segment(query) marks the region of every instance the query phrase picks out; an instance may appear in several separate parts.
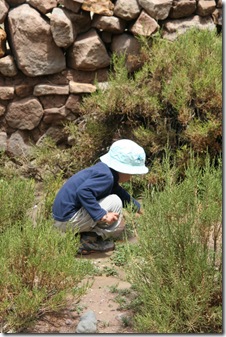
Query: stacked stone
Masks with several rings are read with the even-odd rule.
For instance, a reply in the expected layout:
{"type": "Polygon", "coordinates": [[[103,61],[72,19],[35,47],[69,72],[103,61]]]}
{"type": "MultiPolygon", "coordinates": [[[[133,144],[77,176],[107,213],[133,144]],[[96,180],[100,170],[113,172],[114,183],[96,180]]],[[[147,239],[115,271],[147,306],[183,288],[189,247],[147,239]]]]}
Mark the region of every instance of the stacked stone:
{"type": "Polygon", "coordinates": [[[25,143],[27,138],[32,139],[35,144],[46,135],[51,135],[57,142],[62,141],[62,121],[78,119],[81,97],[85,94],[94,92],[97,88],[94,84],[95,79],[100,82],[99,87],[106,89],[109,69],[113,53],[119,54],[123,53],[126,57],[126,65],[130,73],[140,68],[141,63],[139,59],[140,47],[138,36],[150,37],[161,29],[162,37],[171,40],[176,39],[178,35],[193,27],[213,29],[222,25],[222,0],[100,0],[0,0],[0,150],[6,150],[9,154],[18,155],[29,151],[29,146],[25,143]]]}

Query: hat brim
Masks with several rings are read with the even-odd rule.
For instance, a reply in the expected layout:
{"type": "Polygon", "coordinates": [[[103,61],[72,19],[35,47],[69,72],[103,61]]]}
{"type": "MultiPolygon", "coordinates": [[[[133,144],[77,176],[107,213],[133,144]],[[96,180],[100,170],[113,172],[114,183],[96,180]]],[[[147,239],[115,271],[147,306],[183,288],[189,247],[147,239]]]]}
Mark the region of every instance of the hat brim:
{"type": "Polygon", "coordinates": [[[110,157],[108,153],[106,153],[106,154],[100,157],[100,160],[111,168],[118,172],[128,174],[145,174],[148,172],[148,168],[144,165],[140,166],[135,166],[124,164],[110,157]]]}

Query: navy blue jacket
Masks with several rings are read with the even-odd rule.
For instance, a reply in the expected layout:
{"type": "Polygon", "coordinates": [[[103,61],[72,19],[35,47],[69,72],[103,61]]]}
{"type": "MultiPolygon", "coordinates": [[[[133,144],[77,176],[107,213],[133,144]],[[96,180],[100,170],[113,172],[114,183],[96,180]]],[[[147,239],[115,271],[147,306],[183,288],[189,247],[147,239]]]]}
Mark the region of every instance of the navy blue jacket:
{"type": "Polygon", "coordinates": [[[131,197],[129,193],[118,184],[118,173],[101,162],[98,163],[88,168],[82,170],[75,174],[67,180],[57,194],[53,204],[53,218],[58,221],[67,221],[82,207],[84,207],[90,215],[94,221],[100,220],[107,212],[101,207],[97,201],[111,194],[117,194],[122,201],[124,208],[127,203],[133,202],[138,211],[140,209],[140,205],[138,201],[131,197]]]}

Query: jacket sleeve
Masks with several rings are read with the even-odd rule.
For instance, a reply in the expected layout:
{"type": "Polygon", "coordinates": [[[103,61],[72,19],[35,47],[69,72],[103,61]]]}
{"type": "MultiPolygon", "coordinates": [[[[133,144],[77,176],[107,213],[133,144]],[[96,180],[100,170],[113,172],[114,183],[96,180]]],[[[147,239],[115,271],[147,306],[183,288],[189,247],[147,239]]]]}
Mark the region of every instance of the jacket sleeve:
{"type": "Polygon", "coordinates": [[[129,204],[132,202],[136,212],[138,212],[139,211],[141,207],[140,203],[129,194],[124,188],[119,185],[118,185],[113,189],[112,193],[114,193],[118,195],[122,201],[123,205],[123,207],[127,207],[125,206],[129,204]]]}

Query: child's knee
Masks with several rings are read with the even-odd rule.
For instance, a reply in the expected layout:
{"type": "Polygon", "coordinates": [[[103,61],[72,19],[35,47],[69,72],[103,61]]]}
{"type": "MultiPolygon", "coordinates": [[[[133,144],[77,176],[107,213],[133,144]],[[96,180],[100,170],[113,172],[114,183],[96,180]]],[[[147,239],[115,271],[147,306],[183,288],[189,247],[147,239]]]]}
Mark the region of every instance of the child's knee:
{"type": "Polygon", "coordinates": [[[112,194],[111,197],[111,201],[113,206],[114,204],[114,208],[118,210],[117,212],[121,212],[121,211],[123,207],[122,201],[118,195],[114,194],[112,194]]]}

